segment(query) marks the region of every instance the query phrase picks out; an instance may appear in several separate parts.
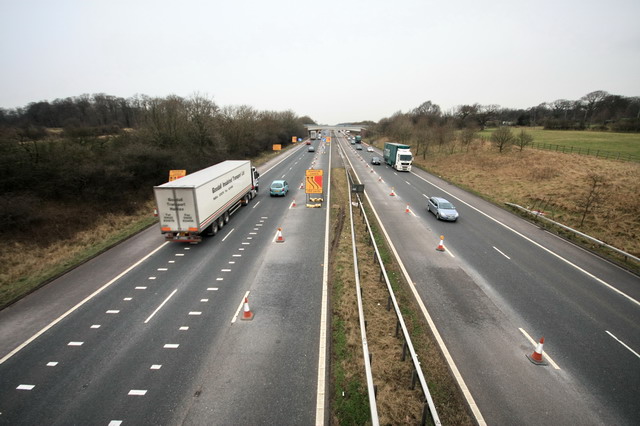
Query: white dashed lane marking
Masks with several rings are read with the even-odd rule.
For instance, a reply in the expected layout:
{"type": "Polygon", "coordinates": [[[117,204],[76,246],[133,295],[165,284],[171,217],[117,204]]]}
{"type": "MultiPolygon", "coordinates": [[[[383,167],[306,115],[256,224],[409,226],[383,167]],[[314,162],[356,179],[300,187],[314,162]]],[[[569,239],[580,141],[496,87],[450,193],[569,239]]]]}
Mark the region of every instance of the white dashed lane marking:
{"type": "Polygon", "coordinates": [[[193,311],[189,312],[189,315],[192,316],[198,316],[202,314],[202,312],[196,311],[193,311]]]}
{"type": "Polygon", "coordinates": [[[92,324],[90,328],[92,329],[96,329],[100,328],[100,325],[98,324],[94,324],[93,326],[92,324]]]}
{"type": "Polygon", "coordinates": [[[164,348],[169,349],[175,349],[179,347],[179,344],[166,344],[162,347],[164,348]]]}
{"type": "Polygon", "coordinates": [[[144,396],[147,392],[147,390],[135,390],[135,389],[129,391],[128,395],[133,396],[144,396]]]}
{"type": "Polygon", "coordinates": [[[109,314],[117,314],[121,311],[117,310],[107,310],[106,313],[109,314]]]}
{"type": "Polygon", "coordinates": [[[54,367],[58,365],[58,362],[48,362],[46,365],[49,367],[54,367]]]}
{"type": "Polygon", "coordinates": [[[82,346],[84,342],[73,341],[68,343],[68,346],[82,346]]]}
{"type": "Polygon", "coordinates": [[[134,288],[137,290],[145,290],[148,288],[145,286],[138,286],[134,288]]]}
{"type": "Polygon", "coordinates": [[[151,365],[150,369],[153,370],[159,370],[162,366],[163,365],[153,364],[155,365],[151,365]]]}
{"type": "Polygon", "coordinates": [[[25,390],[29,391],[33,389],[35,386],[36,385],[21,384],[15,389],[20,390],[25,390]]]}
{"type": "Polygon", "coordinates": [[[182,326],[178,329],[181,331],[185,331],[189,330],[189,327],[187,326],[182,326]]]}

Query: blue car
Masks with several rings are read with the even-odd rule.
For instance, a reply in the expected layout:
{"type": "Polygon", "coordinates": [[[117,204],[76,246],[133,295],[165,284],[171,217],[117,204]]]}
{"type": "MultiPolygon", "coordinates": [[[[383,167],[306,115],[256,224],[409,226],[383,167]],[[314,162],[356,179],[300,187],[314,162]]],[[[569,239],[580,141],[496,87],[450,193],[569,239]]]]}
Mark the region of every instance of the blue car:
{"type": "Polygon", "coordinates": [[[270,188],[270,196],[286,196],[287,193],[289,189],[288,184],[285,180],[276,180],[271,183],[270,188]]]}

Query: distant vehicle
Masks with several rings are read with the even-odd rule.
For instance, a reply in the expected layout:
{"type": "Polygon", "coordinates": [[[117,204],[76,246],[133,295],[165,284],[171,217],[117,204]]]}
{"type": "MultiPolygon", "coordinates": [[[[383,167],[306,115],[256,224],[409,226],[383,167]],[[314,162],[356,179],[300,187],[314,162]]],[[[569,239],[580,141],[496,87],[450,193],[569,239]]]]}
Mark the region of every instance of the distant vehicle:
{"type": "Polygon", "coordinates": [[[411,171],[411,165],[413,157],[409,145],[387,142],[384,146],[383,156],[386,163],[398,171],[411,171]]]}
{"type": "Polygon", "coordinates": [[[286,193],[287,195],[289,189],[288,184],[285,180],[275,180],[271,183],[270,190],[270,196],[286,196],[286,193]]]}
{"type": "Polygon", "coordinates": [[[367,146],[367,151],[370,152],[374,152],[373,148],[370,146],[368,148],[367,146]]]}
{"type": "Polygon", "coordinates": [[[356,146],[356,150],[361,150],[363,149],[361,144],[357,144],[356,146]]]}
{"type": "Polygon", "coordinates": [[[438,219],[450,221],[454,221],[454,222],[458,219],[459,215],[457,211],[453,205],[447,200],[443,198],[437,197],[430,197],[427,204],[428,210],[433,213],[436,217],[438,219]]]}
{"type": "Polygon", "coordinates": [[[310,138],[311,140],[315,140],[317,136],[317,132],[315,131],[310,131],[310,138]]]}
{"type": "Polygon", "coordinates": [[[371,158],[371,164],[374,165],[380,165],[381,163],[381,161],[379,157],[375,156],[371,158]]]}
{"type": "Polygon", "coordinates": [[[362,140],[362,139],[361,135],[357,135],[356,134],[355,139],[356,144],[360,144],[362,140]]]}
{"type": "Polygon", "coordinates": [[[248,204],[250,200],[256,197],[259,189],[259,174],[249,161],[228,160],[153,188],[156,201],[161,233],[167,241],[178,242],[201,242],[202,234],[209,235],[214,235],[230,220],[230,216],[242,206],[248,204]]]}
{"type": "Polygon", "coordinates": [[[353,140],[352,139],[350,143],[353,145],[355,145],[355,141],[353,140]]]}
{"type": "Polygon", "coordinates": [[[314,146],[311,146],[311,144],[308,148],[308,152],[315,152],[315,150],[314,146]]]}
{"type": "Polygon", "coordinates": [[[311,141],[309,140],[307,140],[306,143],[306,145],[311,145],[311,141]]]}

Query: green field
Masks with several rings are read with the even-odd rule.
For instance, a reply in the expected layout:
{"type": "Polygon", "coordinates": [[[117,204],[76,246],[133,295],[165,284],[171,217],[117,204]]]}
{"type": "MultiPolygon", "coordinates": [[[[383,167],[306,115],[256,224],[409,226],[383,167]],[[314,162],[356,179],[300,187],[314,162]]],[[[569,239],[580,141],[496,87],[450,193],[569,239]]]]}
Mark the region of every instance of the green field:
{"type": "MultiPolygon", "coordinates": [[[[588,149],[590,154],[595,155],[596,152],[620,153],[640,160],[640,134],[636,133],[621,133],[597,131],[553,130],[544,130],[540,127],[533,128],[513,128],[515,135],[522,129],[532,135],[534,140],[534,145],[536,148],[540,144],[557,145],[563,147],[571,147],[578,148],[584,151],[588,149]]],[[[495,128],[482,130],[479,135],[486,138],[488,141],[495,128]]],[[[555,147],[546,147],[546,149],[555,149],[555,147]]]]}

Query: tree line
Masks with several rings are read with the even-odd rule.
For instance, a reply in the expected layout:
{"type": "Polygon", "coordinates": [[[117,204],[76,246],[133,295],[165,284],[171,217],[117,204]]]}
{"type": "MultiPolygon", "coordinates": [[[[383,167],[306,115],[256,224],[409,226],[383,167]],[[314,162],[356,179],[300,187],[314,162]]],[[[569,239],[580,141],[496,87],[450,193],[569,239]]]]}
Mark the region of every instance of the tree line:
{"type": "Polygon", "coordinates": [[[152,197],[152,186],[167,182],[169,169],[185,169],[189,173],[227,159],[244,159],[272,149],[273,144],[290,145],[292,136],[305,136],[307,131],[304,125],[314,123],[309,117],[299,117],[291,111],[260,111],[248,106],[219,106],[207,96],[195,94],[187,98],[172,96],[157,98],[142,96],[126,99],[99,94],[31,104],[24,108],[0,111],[0,219],[6,227],[18,230],[49,223],[51,218],[47,211],[52,205],[79,206],[85,214],[131,212],[152,197]]]}

